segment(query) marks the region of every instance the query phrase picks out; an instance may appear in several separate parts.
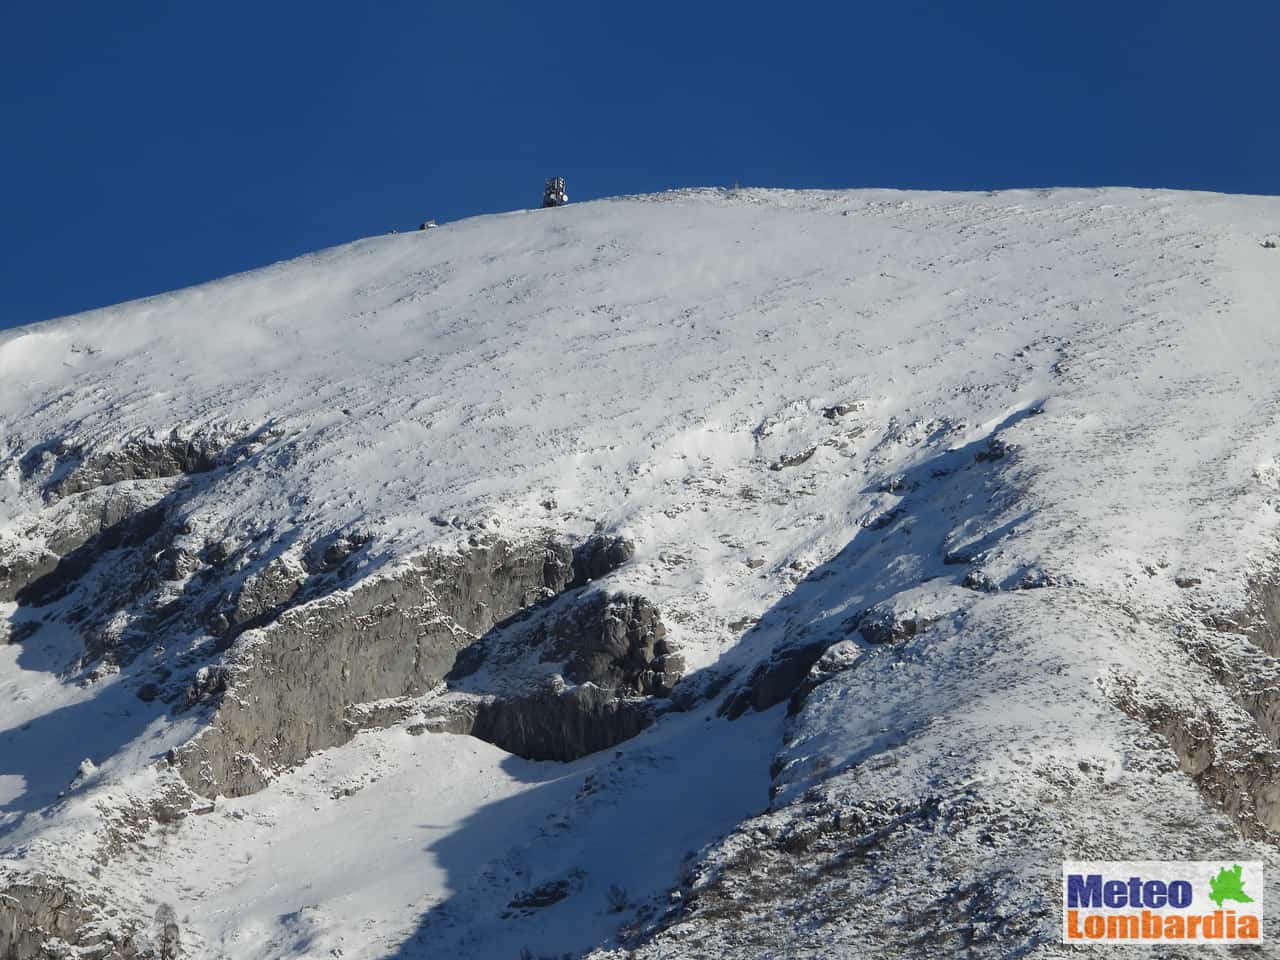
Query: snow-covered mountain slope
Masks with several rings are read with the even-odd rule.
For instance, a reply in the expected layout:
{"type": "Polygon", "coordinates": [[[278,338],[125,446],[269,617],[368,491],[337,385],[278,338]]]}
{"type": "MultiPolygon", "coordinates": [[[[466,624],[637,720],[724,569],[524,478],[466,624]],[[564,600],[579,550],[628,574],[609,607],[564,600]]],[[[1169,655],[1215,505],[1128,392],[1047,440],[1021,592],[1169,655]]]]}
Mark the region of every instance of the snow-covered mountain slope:
{"type": "Polygon", "coordinates": [[[1275,539],[1280,520],[1280,252],[1261,243],[1280,228],[1280,200],[1136,190],[1069,190],[967,194],[703,190],[482,217],[419,233],[374,238],[162,297],[0,333],[0,632],[0,868],[0,955],[87,956],[502,958],[593,954],[602,957],[1056,956],[1061,860],[1247,857],[1280,869],[1280,624],[1275,539]]]}

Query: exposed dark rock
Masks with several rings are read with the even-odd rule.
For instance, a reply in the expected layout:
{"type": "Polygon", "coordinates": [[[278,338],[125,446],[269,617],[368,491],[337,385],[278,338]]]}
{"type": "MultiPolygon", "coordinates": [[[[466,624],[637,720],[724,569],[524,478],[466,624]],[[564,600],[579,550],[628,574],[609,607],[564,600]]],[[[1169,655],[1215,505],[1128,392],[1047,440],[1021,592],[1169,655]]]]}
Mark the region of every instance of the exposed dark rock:
{"type": "Polygon", "coordinates": [[[470,691],[435,702],[435,714],[423,721],[426,730],[474,735],[517,755],[533,759],[568,761],[631,738],[651,722],[655,708],[643,697],[666,697],[683,673],[683,661],[668,645],[658,609],[642,596],[597,592],[564,598],[522,623],[506,622],[502,628],[461,653],[446,680],[452,685],[468,684],[470,691]],[[487,662],[505,666],[496,672],[510,677],[513,663],[528,676],[514,690],[509,684],[495,696],[471,678],[487,662]],[[544,669],[563,670],[573,684],[567,684],[558,672],[536,676],[541,664],[555,664],[544,669]]]}
{"type": "Polygon", "coordinates": [[[705,668],[682,678],[673,688],[670,697],[673,710],[687,711],[702,703],[715,698],[733,679],[732,671],[713,668],[705,668]]]}
{"type": "Polygon", "coordinates": [[[788,699],[805,680],[813,666],[831,644],[828,639],[807,644],[789,647],[774,651],[770,658],[755,668],[744,686],[736,691],[721,704],[718,713],[731,719],[739,718],[749,707],[758,711],[767,709],[788,699]]]}
{"type": "Polygon", "coordinates": [[[1268,580],[1258,580],[1249,584],[1249,606],[1241,618],[1243,622],[1236,628],[1247,635],[1254,644],[1274,657],[1280,657],[1280,582],[1268,580]]]}
{"type": "Polygon", "coordinates": [[[867,529],[876,530],[885,529],[905,514],[906,510],[902,507],[896,507],[882,513],[868,521],[865,525],[867,529]]]}
{"type": "Polygon", "coordinates": [[[472,733],[480,706],[484,702],[482,698],[465,698],[433,704],[433,713],[422,720],[406,727],[409,733],[416,735],[423,732],[469,735],[472,733]]]}
{"type": "Polygon", "coordinates": [[[69,466],[55,470],[55,476],[45,487],[46,500],[53,501],[78,493],[127,480],[154,479],[207,472],[230,460],[248,444],[271,438],[269,431],[262,430],[242,436],[213,432],[183,438],[174,432],[164,436],[138,438],[116,449],[90,452],[61,448],[58,454],[60,460],[71,461],[69,466]]]}
{"type": "Polygon", "coordinates": [[[237,546],[233,541],[225,539],[208,542],[201,552],[201,559],[212,566],[217,567],[223,565],[234,556],[237,551],[237,546]]]}
{"type": "Polygon", "coordinates": [[[817,446],[812,446],[793,454],[784,454],[776,461],[770,465],[770,470],[779,471],[785,468],[801,465],[811,459],[817,449],[817,446]]]}
{"type": "Polygon", "coordinates": [[[644,700],[618,698],[611,692],[591,684],[567,688],[554,676],[544,690],[525,697],[480,702],[470,733],[511,753],[532,760],[550,760],[566,762],[615,745],[635,736],[653,721],[653,706],[644,700]]]}
{"type": "Polygon", "coordinates": [[[110,531],[119,530],[126,521],[157,505],[164,497],[163,491],[114,488],[80,496],[58,508],[51,517],[52,529],[33,527],[19,532],[22,536],[16,539],[0,533],[0,601],[14,600],[19,591],[56,569],[62,558],[101,535],[111,536],[110,531]],[[43,537],[44,547],[36,546],[43,537]]]}
{"type": "Polygon", "coordinates": [[[64,596],[90,571],[98,558],[114,549],[147,545],[147,582],[183,580],[201,565],[192,546],[175,541],[193,532],[189,521],[169,518],[191,487],[191,481],[123,484],[123,480],[152,480],[198,474],[245,459],[276,435],[266,429],[238,437],[213,432],[188,439],[173,434],[129,442],[119,449],[87,453],[58,442],[46,442],[33,449],[22,459],[24,479],[43,475],[45,500],[52,505],[42,521],[10,542],[0,535],[0,601],[15,599],[29,605],[42,605],[64,596]]]}
{"type": "Polygon", "coordinates": [[[508,903],[509,908],[515,910],[527,910],[545,908],[563,900],[570,895],[581,890],[586,875],[580,870],[575,870],[566,877],[545,883],[519,894],[508,903]]]}
{"type": "Polygon", "coordinates": [[[18,623],[9,625],[7,637],[7,642],[15,644],[24,642],[40,630],[42,624],[38,621],[24,621],[18,623]]]}
{"type": "Polygon", "coordinates": [[[975,462],[993,462],[1004,458],[1008,453],[1010,448],[1001,438],[994,436],[988,439],[985,449],[979,451],[975,456],[975,462]]]}
{"type": "Polygon", "coordinates": [[[1016,589],[1023,590],[1041,589],[1060,585],[1058,579],[1042,570],[1034,568],[1025,572],[1016,585],[1016,589]]]}
{"type": "Polygon", "coordinates": [[[59,557],[52,552],[30,553],[5,553],[0,543],[0,603],[14,600],[19,592],[26,588],[30,583],[51,573],[59,564],[59,557]]]}
{"type": "Polygon", "coordinates": [[[306,554],[303,561],[306,571],[311,574],[325,573],[335,571],[354,555],[358,553],[372,542],[373,535],[362,531],[346,531],[323,539],[313,544],[306,554]]]}
{"type": "Polygon", "coordinates": [[[827,648],[813,665],[802,681],[793,691],[788,702],[788,716],[793,716],[801,710],[812,691],[826,681],[856,665],[860,656],[860,649],[855,642],[847,640],[838,642],[827,648]]]}
{"type": "Polygon", "coordinates": [[[14,597],[21,606],[43,606],[66,595],[103,555],[114,550],[138,546],[145,543],[159,532],[165,520],[165,509],[162,503],[125,518],[91,538],[56,562],[48,572],[36,577],[17,590],[14,597]]]}
{"type": "Polygon", "coordinates": [[[647,599],[633,595],[596,593],[548,625],[548,638],[551,656],[566,663],[567,676],[575,683],[589,683],[625,694],[667,694],[683,673],[683,662],[669,646],[659,612],[647,599]]]}
{"type": "Polygon", "coordinates": [[[859,409],[860,404],[853,402],[842,402],[830,407],[825,408],[822,412],[823,417],[827,419],[834,420],[841,418],[859,409]]]}
{"type": "Polygon", "coordinates": [[[25,481],[31,480],[34,476],[42,470],[47,461],[51,461],[55,464],[65,461],[68,455],[73,452],[63,440],[55,437],[46,439],[34,445],[19,458],[19,469],[21,478],[25,481]]]}
{"type": "Polygon", "coordinates": [[[865,641],[875,644],[897,642],[908,639],[925,630],[936,618],[925,618],[914,614],[904,615],[894,609],[871,610],[861,619],[858,630],[865,641]]]}
{"type": "Polygon", "coordinates": [[[213,811],[213,805],[209,800],[196,796],[185,783],[175,776],[167,775],[162,778],[162,784],[152,796],[147,800],[139,822],[145,826],[147,818],[161,824],[169,824],[177,822],[192,814],[205,815],[213,811]]]}
{"type": "Polygon", "coordinates": [[[186,706],[189,707],[201,702],[207,702],[221,695],[225,690],[229,682],[229,672],[222,664],[201,667],[196,673],[185,695],[186,706]]]}
{"type": "Polygon", "coordinates": [[[569,587],[575,588],[602,577],[612,572],[630,560],[635,555],[635,544],[624,537],[614,536],[592,535],[573,552],[573,577],[569,587]]]}
{"type": "Polygon", "coordinates": [[[243,583],[236,595],[231,606],[218,611],[237,632],[267,623],[277,618],[300,592],[307,580],[306,572],[294,563],[282,557],[277,557],[243,583]]]}
{"type": "Polygon", "coordinates": [[[971,570],[966,573],[961,585],[966,588],[982,592],[998,592],[1000,588],[998,583],[988,575],[978,570],[971,570]]]}
{"type": "Polygon", "coordinates": [[[945,565],[960,565],[982,561],[984,554],[982,550],[969,546],[955,548],[946,552],[942,558],[945,565]]]}
{"type": "Polygon", "coordinates": [[[1147,724],[1154,731],[1164,737],[1177,756],[1181,769],[1191,777],[1199,791],[1236,821],[1244,837],[1275,842],[1280,835],[1280,795],[1274,786],[1280,782],[1280,754],[1265,735],[1239,735],[1229,718],[1219,716],[1214,707],[1206,702],[1174,701],[1161,693],[1144,688],[1135,678],[1118,677],[1113,692],[1118,706],[1128,715],[1147,724]]]}
{"type": "Polygon", "coordinates": [[[876,484],[874,488],[877,492],[893,494],[901,494],[918,488],[918,483],[907,480],[900,476],[894,476],[886,479],[876,484]]]}
{"type": "Polygon", "coordinates": [[[1112,686],[1113,698],[1127,714],[1141,720],[1165,738],[1200,791],[1239,823],[1243,835],[1280,843],[1280,753],[1274,745],[1280,741],[1280,666],[1275,658],[1280,646],[1280,589],[1275,581],[1261,579],[1250,582],[1248,606],[1237,614],[1210,613],[1204,620],[1209,632],[1185,624],[1175,628],[1174,636],[1185,651],[1209,672],[1214,684],[1253,720],[1253,724],[1241,724],[1239,715],[1230,715],[1203,693],[1175,698],[1134,676],[1120,676],[1112,686]],[[1250,643],[1239,644],[1241,635],[1250,643]]]}
{"type": "Polygon", "coordinates": [[[186,578],[200,568],[201,564],[200,558],[188,550],[171,544],[158,554],[155,561],[156,571],[161,578],[167,581],[180,581],[186,578]]]}

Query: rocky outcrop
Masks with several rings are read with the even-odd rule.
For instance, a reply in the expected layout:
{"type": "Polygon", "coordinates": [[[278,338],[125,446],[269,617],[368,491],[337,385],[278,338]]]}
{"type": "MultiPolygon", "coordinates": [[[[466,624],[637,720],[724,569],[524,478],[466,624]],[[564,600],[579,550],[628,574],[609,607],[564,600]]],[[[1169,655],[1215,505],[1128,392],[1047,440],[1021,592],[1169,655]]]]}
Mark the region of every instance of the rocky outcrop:
{"type": "Polygon", "coordinates": [[[152,506],[127,516],[103,530],[58,560],[48,572],[33,579],[15,592],[15,598],[21,606],[43,606],[66,595],[74,586],[105,553],[119,549],[140,546],[156,535],[165,520],[163,506],[152,506]]]}
{"type": "Polygon", "coordinates": [[[630,739],[650,724],[654,717],[654,707],[644,699],[620,697],[591,683],[568,688],[559,677],[553,675],[542,690],[528,696],[487,700],[479,703],[472,725],[464,731],[511,753],[532,760],[571,761],[630,739]]]}
{"type": "Polygon", "coordinates": [[[549,674],[530,692],[514,696],[451,695],[431,705],[431,715],[407,727],[409,733],[431,732],[474,736],[524,759],[568,762],[616,745],[634,737],[653,722],[659,711],[652,698],[623,697],[590,683],[570,687],[560,674],[549,674]]]}
{"type": "Polygon", "coordinates": [[[59,560],[58,556],[50,552],[33,550],[29,547],[15,544],[6,544],[0,539],[0,602],[10,602],[16,599],[17,594],[25,588],[33,581],[50,573],[56,568],[59,560]]]}
{"type": "MultiPolygon", "coordinates": [[[[241,424],[182,435],[176,431],[133,438],[115,446],[89,450],[63,440],[48,440],[27,451],[18,462],[19,476],[45,505],[28,523],[0,536],[0,601],[16,600],[26,605],[41,605],[64,596],[101,556],[123,546],[140,546],[154,537],[173,511],[182,489],[199,489],[187,478],[248,462],[280,433],[267,426],[255,430],[241,424]]],[[[160,579],[179,580],[200,567],[199,557],[173,542],[188,531],[178,522],[147,555],[160,579]]]]}
{"type": "Polygon", "coordinates": [[[566,662],[566,676],[575,683],[588,683],[624,694],[667,696],[683,671],[683,662],[666,641],[666,631],[657,608],[644,597],[625,594],[606,594],[602,592],[590,595],[547,627],[548,655],[566,662]]]}
{"type": "MultiPolygon", "coordinates": [[[[573,551],[550,535],[520,543],[475,537],[457,553],[435,552],[395,574],[363,580],[347,590],[372,539],[363,531],[343,530],[305,546],[281,551],[268,529],[253,544],[208,538],[182,516],[182,483],[124,498],[85,481],[86,490],[51,509],[89,516],[83,536],[63,554],[28,558],[19,570],[16,551],[4,553],[6,582],[20,604],[37,608],[74,595],[72,620],[82,626],[86,663],[105,657],[126,664],[154,637],[201,631],[213,637],[202,656],[228,654],[193,670],[198,651],[167,666],[160,662],[136,682],[139,699],[210,711],[211,722],[194,740],[171,753],[170,764],[202,796],[241,795],[261,789],[277,771],[302,761],[314,751],[343,743],[358,729],[394,722],[403,716],[361,707],[382,700],[422,696],[453,671],[459,654],[504,620],[567,589],[603,578],[633,557],[635,546],[625,538],[596,534],[573,551]]],[[[630,696],[665,695],[682,673],[682,663],[668,646],[658,612],[644,598],[600,594],[536,622],[545,658],[565,661],[558,669],[574,683],[603,691],[546,698],[529,687],[467,720],[527,755],[571,757],[633,735],[650,715],[626,702],[630,696]]],[[[89,474],[104,482],[216,466],[213,449],[170,441],[129,448],[123,458],[93,467],[89,474]]],[[[57,489],[66,495],[74,488],[64,476],[57,489]]],[[[152,486],[125,483],[118,490],[152,486]]]]}
{"type": "MultiPolygon", "coordinates": [[[[1201,687],[1170,691],[1137,676],[1119,675],[1108,684],[1112,699],[1123,711],[1163,737],[1201,793],[1233,819],[1244,836],[1280,843],[1280,708],[1280,663],[1274,657],[1280,646],[1280,588],[1276,580],[1260,577],[1248,585],[1248,604],[1236,613],[1209,612],[1201,622],[1189,617],[1173,625],[1172,636],[1187,660],[1205,669],[1201,687]]],[[[1185,584],[1196,578],[1179,577],[1185,584]]]]}
{"type": "Polygon", "coordinates": [[[304,589],[308,579],[305,569],[293,557],[281,557],[273,558],[260,570],[247,578],[226,604],[222,605],[211,617],[210,628],[214,633],[237,635],[247,629],[266,624],[277,618],[304,589]]]}
{"type": "Polygon", "coordinates": [[[769,658],[754,669],[743,686],[728,696],[718,710],[719,714],[735,720],[749,709],[764,710],[792,697],[807,679],[811,670],[831,644],[826,639],[812,643],[789,647],[775,651],[769,658]]]}
{"type": "Polygon", "coordinates": [[[1249,584],[1249,603],[1245,613],[1238,618],[1241,631],[1256,645],[1273,657],[1280,657],[1280,580],[1260,578],[1249,584]]]}
{"type": "Polygon", "coordinates": [[[669,646],[658,609],[643,596],[598,591],[563,599],[530,620],[491,635],[467,651],[447,680],[453,692],[431,705],[423,729],[473,735],[527,759],[569,761],[632,738],[654,720],[660,699],[666,698],[683,673],[683,659],[669,646]]]}
{"type": "MultiPolygon", "coordinates": [[[[149,950],[141,953],[132,933],[109,929],[102,921],[104,905],[83,895],[60,879],[43,875],[6,875],[0,871],[0,958],[7,960],[53,960],[72,956],[95,960],[128,960],[145,957],[161,957],[159,953],[149,950]]],[[[177,952],[170,952],[168,957],[177,957],[177,952]]]]}
{"type": "Polygon", "coordinates": [[[872,644],[882,644],[898,642],[909,639],[926,629],[937,618],[920,614],[914,611],[903,612],[891,604],[886,604],[873,609],[864,614],[859,621],[858,629],[863,639],[872,644]]]}
{"type": "MultiPolygon", "coordinates": [[[[119,663],[142,702],[166,701],[178,712],[201,710],[208,720],[193,739],[167,755],[177,789],[174,802],[146,804],[105,824],[103,846],[114,857],[156,823],[170,823],[206,809],[207,798],[250,794],[318,750],[342,744],[359,730],[411,720],[421,696],[440,686],[463,650],[498,627],[570,588],[606,576],[633,555],[634,545],[618,537],[595,536],[574,551],[550,533],[516,541],[475,534],[460,548],[434,551],[390,573],[360,579],[372,537],[347,529],[307,544],[282,546],[270,529],[250,543],[203,531],[189,521],[184,505],[199,481],[118,482],[142,471],[137,460],[93,473],[110,487],[60,485],[65,499],[46,508],[43,517],[80,518],[75,524],[59,523],[62,553],[0,550],[0,585],[23,606],[37,608],[65,600],[59,610],[85,637],[85,661],[105,657],[119,663]],[[158,637],[204,634],[205,642],[134,668],[134,656],[158,637]]],[[[518,755],[564,761],[627,739],[651,722],[655,710],[643,695],[665,692],[682,672],[656,610],[642,598],[592,594],[550,619],[535,615],[546,654],[566,659],[574,687],[533,686],[512,696],[483,698],[459,711],[452,728],[490,740],[518,755]]],[[[132,925],[129,941],[97,933],[109,908],[52,881],[16,884],[0,897],[0,958],[44,958],[53,944],[71,944],[88,958],[177,956],[179,935],[172,921],[132,925]]],[[[32,619],[8,625],[7,638],[21,642],[32,619]]],[[[164,470],[205,465],[175,454],[164,470]]]]}
{"type": "Polygon", "coordinates": [[[36,448],[22,460],[23,472],[29,476],[38,472],[52,459],[51,476],[44,486],[45,499],[51,502],[75,494],[127,480],[148,480],[209,472],[219,466],[249,455],[278,435],[267,427],[254,430],[242,426],[233,429],[200,431],[185,437],[175,430],[163,435],[150,435],[132,439],[114,448],[86,451],[68,444],[57,443],[36,448]]]}
{"type": "Polygon", "coordinates": [[[96,490],[57,505],[41,523],[37,521],[19,527],[12,533],[0,534],[0,602],[12,601],[35,582],[57,570],[63,558],[100,537],[111,538],[134,518],[146,512],[163,499],[167,489],[141,489],[152,485],[124,485],[113,489],[96,490]]]}
{"type": "Polygon", "coordinates": [[[500,540],[477,544],[457,554],[429,554],[409,569],[291,609],[264,628],[246,634],[226,665],[228,676],[209,727],[170,759],[193,789],[205,796],[250,794],[265,785],[275,770],[299,763],[314,751],[347,742],[356,727],[346,718],[349,706],[393,697],[421,695],[441,683],[453,666],[458,652],[507,616],[562,591],[570,579],[571,556],[567,546],[551,538],[518,544],[500,540]]]}
{"type": "Polygon", "coordinates": [[[574,551],[573,557],[574,577],[569,587],[575,588],[605,576],[622,566],[635,555],[635,545],[631,540],[618,536],[609,536],[596,534],[590,537],[574,551]]]}
{"type": "MultiPolygon", "coordinates": [[[[140,604],[159,584],[165,567],[163,548],[182,532],[172,518],[174,494],[161,495],[158,501],[141,496],[108,499],[97,516],[101,525],[65,553],[4,553],[0,544],[0,559],[8,568],[7,591],[20,606],[36,608],[67,600],[60,617],[78,629],[84,644],[82,664],[106,657],[123,663],[176,615],[193,620],[196,616],[191,604],[140,604]]],[[[86,531],[98,525],[77,509],[61,516],[77,516],[85,526],[71,528],[86,531]]]]}
{"type": "Polygon", "coordinates": [[[1225,704],[1214,704],[1208,696],[1197,700],[1167,694],[1131,676],[1118,676],[1111,681],[1113,700],[1126,714],[1142,722],[1164,738],[1177,757],[1179,765],[1205,797],[1235,821],[1244,837],[1275,842],[1280,836],[1280,751],[1247,719],[1225,704]]]}

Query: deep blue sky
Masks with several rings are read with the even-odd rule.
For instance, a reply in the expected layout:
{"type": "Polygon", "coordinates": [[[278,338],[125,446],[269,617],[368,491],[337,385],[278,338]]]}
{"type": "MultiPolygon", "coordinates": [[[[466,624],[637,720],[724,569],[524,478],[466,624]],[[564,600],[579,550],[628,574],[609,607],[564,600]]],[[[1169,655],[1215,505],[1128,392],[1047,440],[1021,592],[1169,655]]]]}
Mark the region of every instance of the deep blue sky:
{"type": "Polygon", "coordinates": [[[792,4],[401,2],[130,2],[0,0],[0,328],[179,287],[366,235],[538,203],[545,176],[564,175],[573,200],[699,184],[811,187],[878,186],[946,188],[1118,184],[1280,194],[1280,3],[1255,2],[912,2],[905,0],[792,4]]]}

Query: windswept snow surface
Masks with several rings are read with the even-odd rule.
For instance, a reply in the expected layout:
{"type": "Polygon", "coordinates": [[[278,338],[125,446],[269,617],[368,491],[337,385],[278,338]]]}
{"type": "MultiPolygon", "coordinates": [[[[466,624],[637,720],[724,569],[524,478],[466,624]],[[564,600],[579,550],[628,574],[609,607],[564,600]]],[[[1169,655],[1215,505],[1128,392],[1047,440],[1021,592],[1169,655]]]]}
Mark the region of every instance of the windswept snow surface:
{"type": "MultiPolygon", "coordinates": [[[[729,695],[775,646],[823,641],[831,675],[789,719],[784,705],[729,721],[710,702],[669,715],[623,746],[566,765],[519,760],[473,738],[370,731],[279,776],[264,790],[146,835],[98,863],[102,818],[151,782],[153,761],[190,735],[191,719],[134,698],[128,674],[62,674],[79,641],[55,623],[0,654],[0,863],[65,876],[149,914],[171,903],[193,955],[232,958],[513,957],[608,949],[622,924],[664,921],[651,956],[947,955],[942,939],[911,944],[906,926],[959,930],[995,954],[1054,953],[1060,860],[1244,857],[1280,864],[1266,837],[1243,841],[1221,798],[1201,793],[1130,703],[1137,687],[1230,722],[1272,751],[1275,731],[1255,727],[1241,696],[1187,649],[1184,633],[1249,607],[1249,583],[1270,572],[1280,509],[1280,253],[1260,244],[1280,223],[1277,199],[1113,189],[986,193],[686,191],[477,218],[422,232],[373,238],[161,297],[0,333],[0,539],[36,547],[56,537],[57,510],[27,478],[42,449],[112,450],[147,436],[261,436],[250,467],[189,494],[184,513],[202,535],[306,544],[353,527],[374,534],[361,574],[380,577],[430,546],[455,544],[464,531],[615,531],[635,539],[639,553],[613,579],[655,601],[691,670],[726,677],[729,695]],[[960,803],[966,814],[882,854],[892,873],[808,874],[829,912],[804,902],[795,871],[737,897],[746,913],[679,911],[668,893],[731,883],[745,847],[843,806],[921,802],[960,803]],[[909,914],[977,883],[1012,920],[909,914]],[[855,629],[866,609],[890,624],[911,620],[918,632],[874,645],[855,629]],[[557,882],[569,894],[548,907],[511,908],[521,894],[557,882]]],[[[1228,629],[1211,640],[1275,663],[1228,629]]],[[[12,603],[0,609],[14,628],[31,615],[12,603]]]]}

